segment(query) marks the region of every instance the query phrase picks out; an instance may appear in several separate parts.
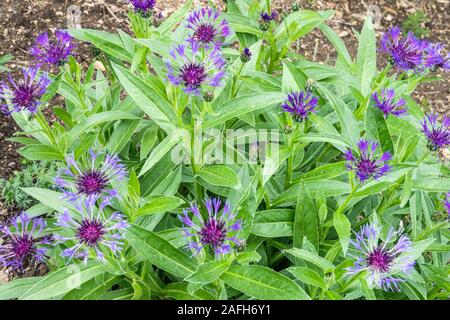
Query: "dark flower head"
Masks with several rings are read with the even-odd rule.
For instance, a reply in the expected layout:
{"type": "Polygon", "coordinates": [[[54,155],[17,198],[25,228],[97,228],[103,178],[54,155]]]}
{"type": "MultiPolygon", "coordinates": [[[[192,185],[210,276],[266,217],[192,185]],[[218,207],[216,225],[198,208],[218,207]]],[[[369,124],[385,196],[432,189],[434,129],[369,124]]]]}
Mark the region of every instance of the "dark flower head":
{"type": "Polygon", "coordinates": [[[364,139],[361,139],[358,144],[358,151],[356,154],[351,150],[349,148],[345,154],[346,163],[346,167],[350,170],[355,171],[356,175],[361,182],[362,183],[372,177],[376,179],[386,174],[392,168],[388,165],[388,161],[391,160],[391,154],[388,152],[383,153],[379,159],[376,159],[375,154],[378,144],[372,141],[368,141],[364,139]]]}
{"type": "Polygon", "coordinates": [[[424,63],[426,67],[434,71],[440,68],[444,69],[446,71],[450,71],[450,52],[446,55],[442,52],[445,48],[445,45],[438,43],[430,44],[426,51],[424,58],[424,63]]]}
{"type": "Polygon", "coordinates": [[[246,63],[250,61],[252,56],[252,53],[249,48],[244,48],[244,49],[241,54],[240,57],[241,61],[244,63],[246,63]]]}
{"type": "Polygon", "coordinates": [[[130,0],[130,2],[133,6],[134,10],[139,13],[144,17],[150,17],[154,9],[156,2],[156,0],[130,0]]]}
{"type": "Polygon", "coordinates": [[[66,243],[72,246],[65,249],[62,254],[63,257],[67,257],[70,262],[73,258],[82,259],[86,263],[90,256],[94,257],[101,262],[105,262],[105,256],[110,252],[115,256],[122,248],[123,244],[124,234],[129,225],[123,215],[116,211],[108,216],[105,212],[105,208],[110,205],[110,199],[107,197],[101,197],[97,196],[77,200],[74,204],[78,214],[76,215],[71,214],[69,210],[64,209],[63,212],[57,215],[57,225],[62,228],[61,234],[55,234],[54,237],[56,244],[62,244],[66,243]],[[98,208],[96,205],[97,201],[101,202],[98,208]]]}
{"type": "Polygon", "coordinates": [[[221,85],[221,81],[225,74],[224,67],[226,63],[222,56],[221,52],[215,48],[208,49],[203,56],[199,49],[199,44],[195,42],[191,42],[189,46],[179,45],[170,52],[171,60],[166,62],[168,79],[174,86],[182,86],[185,92],[190,95],[199,95],[203,92],[208,91],[213,91],[214,88],[221,85]]]}
{"type": "Polygon", "coordinates": [[[31,113],[36,113],[41,103],[40,100],[45,93],[50,82],[46,74],[41,75],[36,81],[38,70],[33,68],[25,69],[24,67],[23,72],[23,80],[16,82],[10,74],[8,77],[8,83],[0,82],[0,111],[8,115],[14,112],[18,112],[27,110],[31,113]]]}
{"type": "Polygon", "coordinates": [[[422,131],[425,135],[428,140],[428,146],[430,150],[435,151],[446,148],[450,145],[450,118],[444,116],[443,119],[442,124],[439,124],[437,120],[438,116],[437,114],[428,114],[424,119],[422,123],[422,131]]]}
{"type": "Polygon", "coordinates": [[[386,52],[389,56],[390,62],[398,68],[405,71],[412,70],[416,70],[420,71],[423,67],[423,56],[425,51],[429,45],[427,41],[417,39],[411,31],[406,37],[402,36],[400,27],[393,27],[383,34],[381,41],[381,51],[386,52]]]}
{"type": "Polygon", "coordinates": [[[0,264],[4,267],[11,267],[15,269],[23,269],[25,265],[31,262],[36,262],[41,263],[45,261],[47,249],[45,245],[50,244],[50,237],[44,235],[44,229],[47,227],[45,221],[41,218],[31,218],[25,213],[23,213],[12,220],[10,224],[0,226],[0,264]]]}
{"type": "Polygon", "coordinates": [[[404,114],[408,111],[404,107],[407,102],[403,99],[395,99],[395,91],[392,89],[382,89],[379,93],[375,92],[372,96],[375,102],[375,106],[380,109],[383,113],[386,119],[390,113],[395,116],[399,116],[404,114]]]}
{"type": "Polygon", "coordinates": [[[193,205],[188,209],[183,210],[183,215],[178,216],[183,224],[183,233],[189,240],[188,247],[197,253],[205,247],[210,246],[214,251],[216,255],[225,254],[232,252],[231,242],[238,245],[242,242],[233,235],[241,229],[241,220],[234,221],[236,214],[231,211],[230,206],[226,203],[222,206],[221,200],[215,198],[205,200],[205,206],[209,216],[205,220],[201,215],[199,207],[193,205]],[[193,216],[189,217],[190,212],[193,216]]]}
{"type": "Polygon", "coordinates": [[[264,12],[264,11],[260,13],[260,17],[259,26],[262,31],[265,31],[269,30],[271,21],[275,20],[278,16],[278,13],[275,11],[273,11],[269,14],[268,12],[264,12]]]}
{"type": "Polygon", "coordinates": [[[120,161],[118,157],[107,154],[105,154],[103,161],[97,161],[101,154],[95,152],[90,149],[89,158],[85,163],[76,163],[73,153],[66,158],[67,167],[60,170],[54,180],[57,186],[63,190],[65,197],[71,201],[75,201],[81,197],[95,197],[102,194],[106,196],[113,197],[117,197],[117,191],[112,187],[111,183],[115,181],[122,181],[127,174],[125,167],[120,161]]]}
{"type": "Polygon", "coordinates": [[[31,55],[32,54],[36,62],[38,67],[45,66],[60,66],[67,62],[68,58],[72,53],[76,46],[73,42],[73,38],[66,32],[61,30],[55,31],[55,40],[53,41],[50,40],[47,33],[42,33],[37,37],[36,42],[31,51],[31,55]]]}
{"type": "Polygon", "coordinates": [[[199,46],[208,48],[211,46],[220,49],[223,43],[224,39],[230,36],[231,32],[227,21],[221,18],[220,12],[210,8],[203,8],[193,12],[188,16],[186,27],[189,29],[188,42],[196,42],[199,46]]]}
{"type": "Polygon", "coordinates": [[[318,103],[318,98],[314,96],[309,92],[305,93],[306,92],[293,92],[287,96],[287,98],[282,105],[283,111],[290,113],[295,120],[300,122],[306,119],[309,112],[316,113],[317,101],[318,103]]]}
{"type": "Polygon", "coordinates": [[[411,243],[409,239],[406,235],[401,235],[401,230],[395,231],[392,227],[385,240],[380,242],[380,231],[378,227],[369,225],[365,225],[358,234],[356,232],[356,240],[349,240],[357,253],[353,256],[356,260],[352,267],[347,268],[347,274],[356,274],[366,270],[366,280],[370,288],[380,288],[386,291],[391,290],[399,290],[398,283],[405,280],[394,276],[400,272],[407,273],[413,269],[415,263],[410,254],[411,243]],[[395,239],[399,235],[397,242],[393,243],[395,239]]]}
{"type": "Polygon", "coordinates": [[[268,12],[264,12],[264,11],[260,13],[260,17],[262,20],[263,21],[267,23],[273,20],[277,19],[278,15],[278,13],[274,10],[269,14],[268,12]]]}

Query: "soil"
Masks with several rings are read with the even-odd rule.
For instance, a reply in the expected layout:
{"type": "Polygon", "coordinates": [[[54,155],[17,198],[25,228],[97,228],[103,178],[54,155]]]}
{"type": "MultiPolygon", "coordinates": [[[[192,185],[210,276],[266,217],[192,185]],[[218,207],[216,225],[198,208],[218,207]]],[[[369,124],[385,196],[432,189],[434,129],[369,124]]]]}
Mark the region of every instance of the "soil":
{"type": "MultiPolygon", "coordinates": [[[[41,32],[67,28],[70,21],[75,21],[69,18],[67,13],[80,11],[79,24],[83,27],[113,32],[118,29],[130,32],[127,20],[128,0],[2,0],[0,4],[0,55],[9,53],[14,55],[13,61],[8,65],[13,75],[20,74],[20,67],[29,65],[30,58],[29,51],[37,35],[41,32]]],[[[336,14],[328,23],[344,40],[352,56],[356,55],[357,45],[353,30],[360,30],[368,10],[378,12],[379,22],[376,27],[378,37],[390,26],[401,25],[406,16],[418,10],[425,12],[430,21],[424,26],[430,30],[430,41],[449,44],[450,0],[371,0],[376,6],[369,7],[364,1],[348,0],[303,0],[298,2],[303,9],[325,10],[329,9],[336,10],[336,14]]],[[[443,80],[422,85],[416,90],[415,99],[427,108],[443,114],[450,114],[450,72],[437,74],[443,80]]],[[[9,178],[15,170],[21,170],[20,157],[16,151],[19,145],[8,140],[18,129],[13,120],[0,114],[0,178],[9,178]]],[[[317,62],[330,63],[336,58],[331,45],[317,29],[300,41],[299,52],[309,59],[317,62]]],[[[156,10],[163,18],[184,4],[185,0],[166,0],[157,2],[156,10]]],[[[77,61],[81,62],[91,61],[91,52],[87,45],[80,45],[75,54],[77,61]]],[[[294,0],[274,0],[274,6],[281,14],[289,12],[294,0]]],[[[0,215],[6,216],[9,212],[0,201],[0,215]]],[[[0,284],[5,277],[0,270],[0,284]]],[[[0,81],[7,75],[1,72],[0,81]]],[[[222,6],[225,2],[213,0],[222,6]]],[[[383,65],[386,59],[379,59],[383,65]]],[[[199,0],[193,0],[199,6],[199,0]]]]}

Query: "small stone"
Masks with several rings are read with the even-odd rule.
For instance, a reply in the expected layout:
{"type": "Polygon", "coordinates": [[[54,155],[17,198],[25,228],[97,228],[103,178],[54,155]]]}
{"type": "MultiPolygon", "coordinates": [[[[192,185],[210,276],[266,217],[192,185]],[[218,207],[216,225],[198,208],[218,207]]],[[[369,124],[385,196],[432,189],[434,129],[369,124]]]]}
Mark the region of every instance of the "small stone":
{"type": "Polygon", "coordinates": [[[9,277],[5,270],[0,270],[0,285],[5,283],[9,282],[9,277]]]}

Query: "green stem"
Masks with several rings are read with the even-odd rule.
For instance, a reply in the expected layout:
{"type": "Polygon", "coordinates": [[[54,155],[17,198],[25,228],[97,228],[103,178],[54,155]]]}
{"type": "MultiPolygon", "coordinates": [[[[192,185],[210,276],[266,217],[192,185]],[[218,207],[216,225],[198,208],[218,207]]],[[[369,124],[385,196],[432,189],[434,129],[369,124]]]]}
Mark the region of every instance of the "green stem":
{"type": "Polygon", "coordinates": [[[195,132],[196,134],[195,125],[195,111],[196,107],[195,104],[194,99],[191,99],[191,125],[192,129],[191,144],[191,163],[193,174],[194,192],[194,196],[198,199],[196,200],[201,201],[203,197],[203,191],[201,185],[197,182],[196,178],[197,172],[198,174],[199,169],[196,163],[195,142],[195,132]]]}
{"type": "Polygon", "coordinates": [[[267,73],[271,74],[275,65],[277,59],[276,54],[277,56],[277,51],[276,42],[274,38],[272,30],[271,30],[269,35],[270,51],[270,60],[268,68],[267,73]]]}
{"type": "Polygon", "coordinates": [[[344,212],[346,208],[346,207],[353,197],[356,191],[357,190],[352,190],[352,191],[346,198],[342,205],[339,206],[339,207],[334,214],[340,214],[344,212]]]}
{"type": "Polygon", "coordinates": [[[287,161],[287,167],[285,183],[285,189],[288,189],[291,183],[293,171],[293,166],[294,158],[295,154],[292,149],[292,139],[293,138],[289,137],[289,144],[288,146],[290,154],[287,161]]]}
{"type": "Polygon", "coordinates": [[[43,115],[41,111],[38,111],[35,118],[37,118],[36,119],[46,134],[48,138],[55,146],[57,145],[55,137],[43,115]]]}
{"type": "Polygon", "coordinates": [[[232,80],[231,94],[230,98],[234,98],[236,95],[236,85],[238,78],[240,75],[243,69],[245,63],[243,62],[242,62],[238,70],[238,71],[234,76],[232,80]]]}

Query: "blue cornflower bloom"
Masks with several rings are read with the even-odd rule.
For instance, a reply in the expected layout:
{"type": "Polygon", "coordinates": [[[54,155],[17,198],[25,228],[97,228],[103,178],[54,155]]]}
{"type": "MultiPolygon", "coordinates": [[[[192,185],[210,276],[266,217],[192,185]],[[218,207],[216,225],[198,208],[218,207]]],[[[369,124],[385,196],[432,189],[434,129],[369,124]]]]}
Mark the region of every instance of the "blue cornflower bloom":
{"type": "Polygon", "coordinates": [[[234,235],[242,229],[242,224],[240,220],[235,221],[236,213],[233,213],[228,203],[224,203],[223,209],[221,199],[215,198],[205,200],[205,206],[209,216],[205,220],[201,214],[198,206],[194,204],[188,209],[183,210],[183,215],[180,215],[179,218],[183,224],[183,234],[189,241],[188,245],[196,254],[205,247],[210,246],[214,251],[216,255],[225,254],[232,252],[232,243],[238,245],[242,242],[234,235]],[[192,217],[188,216],[191,212],[192,217]]]}
{"type": "Polygon", "coordinates": [[[71,36],[66,32],[61,30],[55,31],[55,41],[50,40],[47,33],[42,33],[37,37],[36,42],[31,51],[31,53],[34,58],[36,62],[38,67],[55,65],[53,66],[60,66],[64,64],[68,59],[70,55],[72,55],[73,51],[76,47],[71,36]]]}
{"type": "Polygon", "coordinates": [[[428,114],[421,123],[422,127],[422,131],[428,140],[428,146],[432,151],[436,151],[450,146],[450,118],[446,116],[443,117],[442,125],[437,122],[438,116],[437,114],[428,114]]]}
{"type": "Polygon", "coordinates": [[[37,262],[41,263],[46,261],[47,246],[50,244],[50,236],[45,236],[44,234],[46,226],[46,222],[41,218],[32,218],[27,215],[27,213],[23,213],[12,219],[10,223],[4,224],[0,226],[0,264],[4,267],[10,267],[21,270],[28,264],[32,262],[37,262]]]}
{"type": "Polygon", "coordinates": [[[222,79],[225,74],[224,68],[226,63],[220,51],[216,48],[211,48],[205,51],[201,50],[198,42],[191,42],[188,46],[184,45],[180,45],[170,51],[171,60],[166,61],[167,71],[167,76],[170,82],[176,86],[182,86],[185,92],[190,95],[199,95],[222,85],[222,79]]]}
{"type": "Polygon", "coordinates": [[[373,93],[372,97],[375,102],[375,106],[380,109],[383,113],[385,118],[390,114],[395,116],[399,116],[404,115],[407,111],[405,107],[406,101],[402,98],[396,99],[395,95],[395,91],[392,89],[381,89],[380,92],[373,93]]]}
{"type": "Polygon", "coordinates": [[[188,41],[197,43],[201,47],[209,48],[211,46],[220,49],[224,41],[231,33],[227,20],[221,18],[220,12],[210,8],[202,8],[191,13],[188,17],[186,26],[189,30],[188,41]]]}
{"type": "Polygon", "coordinates": [[[127,173],[125,166],[120,161],[119,157],[115,155],[97,153],[90,149],[87,162],[76,161],[73,154],[68,155],[66,158],[67,167],[60,170],[54,180],[56,185],[64,191],[64,197],[71,201],[75,201],[81,197],[95,197],[102,194],[112,198],[117,196],[118,192],[112,186],[112,182],[121,181],[126,177],[127,173]]]}
{"type": "Polygon", "coordinates": [[[54,239],[57,245],[64,244],[69,247],[63,250],[62,256],[68,258],[68,262],[74,259],[81,259],[86,263],[90,257],[94,258],[101,262],[105,262],[105,255],[111,254],[116,255],[122,248],[126,230],[129,226],[124,216],[118,212],[107,214],[105,208],[110,205],[110,199],[106,197],[95,196],[77,200],[74,204],[77,214],[72,214],[67,208],[57,215],[57,226],[61,227],[61,231],[54,233],[54,239]],[[100,202],[98,206],[95,203],[100,202]]]}
{"type": "Polygon", "coordinates": [[[313,95],[309,92],[306,93],[301,91],[299,92],[293,92],[289,94],[286,99],[282,105],[282,109],[286,112],[290,113],[295,121],[301,122],[306,119],[309,113],[312,112],[312,113],[316,112],[317,104],[319,99],[313,95]]]}
{"type": "Polygon", "coordinates": [[[353,256],[356,260],[352,267],[347,268],[347,274],[353,275],[367,270],[366,279],[370,288],[380,288],[386,290],[399,290],[398,283],[405,281],[397,276],[401,273],[408,273],[413,269],[415,262],[410,254],[411,242],[407,235],[401,234],[401,230],[395,231],[392,227],[385,240],[380,242],[380,231],[378,227],[370,225],[365,225],[360,232],[356,233],[356,239],[349,242],[355,248],[355,255],[353,256]],[[394,245],[394,240],[398,238],[394,245]]]}
{"type": "Polygon", "coordinates": [[[358,151],[356,154],[351,150],[349,148],[345,154],[346,166],[349,170],[355,171],[357,178],[363,183],[372,177],[376,179],[386,174],[392,168],[387,164],[392,158],[390,153],[388,152],[383,153],[379,159],[376,159],[375,154],[378,144],[373,141],[368,141],[364,139],[361,139],[358,144],[358,151]]]}
{"type": "Polygon", "coordinates": [[[16,82],[10,74],[8,77],[9,84],[4,82],[0,83],[0,111],[8,115],[14,112],[27,111],[31,113],[36,113],[38,110],[41,103],[40,99],[45,94],[50,81],[46,74],[42,74],[37,80],[36,77],[39,70],[32,68],[23,68],[23,79],[16,82]]]}

